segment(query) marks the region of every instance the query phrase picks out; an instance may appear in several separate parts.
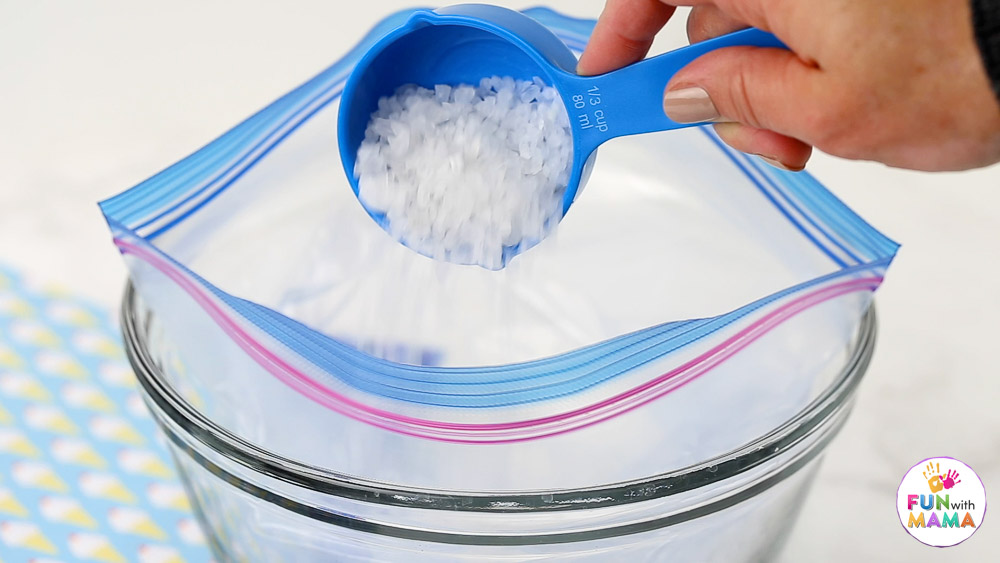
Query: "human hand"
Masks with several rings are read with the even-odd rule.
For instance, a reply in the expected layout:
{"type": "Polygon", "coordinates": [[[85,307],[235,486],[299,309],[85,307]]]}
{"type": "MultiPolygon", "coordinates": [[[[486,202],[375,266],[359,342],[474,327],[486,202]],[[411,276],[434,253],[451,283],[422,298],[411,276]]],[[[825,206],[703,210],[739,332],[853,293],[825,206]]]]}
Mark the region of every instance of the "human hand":
{"type": "Polygon", "coordinates": [[[1000,104],[994,94],[974,39],[969,0],[841,0],[818,2],[795,0],[609,0],[577,68],[581,75],[602,74],[644,58],[654,37],[679,6],[694,6],[688,20],[688,37],[694,43],[751,25],[774,33],[790,50],[736,46],[707,53],[677,73],[667,85],[664,104],[667,115],[676,121],[694,122],[713,121],[721,138],[736,149],[764,157],[773,164],[795,171],[805,166],[813,146],[839,157],[882,162],[891,166],[924,170],[956,170],[983,166],[1000,161],[1000,104]]]}

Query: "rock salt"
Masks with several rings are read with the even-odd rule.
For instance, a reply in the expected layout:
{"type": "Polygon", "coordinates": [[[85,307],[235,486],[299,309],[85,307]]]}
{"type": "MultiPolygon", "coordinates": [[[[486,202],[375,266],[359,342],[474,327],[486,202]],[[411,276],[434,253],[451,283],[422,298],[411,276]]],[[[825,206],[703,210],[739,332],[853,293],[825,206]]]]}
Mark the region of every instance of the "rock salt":
{"type": "Polygon", "coordinates": [[[532,82],[497,76],[483,79],[479,85],[436,85],[433,90],[412,85],[401,86],[394,95],[380,99],[357,155],[355,169],[361,201],[369,211],[386,215],[386,231],[413,250],[436,259],[497,269],[504,267],[504,249],[529,246],[545,237],[562,216],[562,195],[569,180],[572,157],[572,141],[566,109],[556,90],[535,77],[532,82]]]}

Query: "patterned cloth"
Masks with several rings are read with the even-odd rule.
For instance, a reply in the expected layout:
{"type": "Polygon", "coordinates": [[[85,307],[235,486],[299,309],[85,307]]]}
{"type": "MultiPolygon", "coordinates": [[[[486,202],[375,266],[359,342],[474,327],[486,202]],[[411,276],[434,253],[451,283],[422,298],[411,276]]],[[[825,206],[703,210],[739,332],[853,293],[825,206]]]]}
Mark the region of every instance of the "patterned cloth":
{"type": "Polygon", "coordinates": [[[106,562],[187,563],[210,561],[210,555],[155,424],[137,392],[137,384],[120,348],[118,332],[104,311],[57,290],[36,287],[0,267],[0,563],[106,562]]]}

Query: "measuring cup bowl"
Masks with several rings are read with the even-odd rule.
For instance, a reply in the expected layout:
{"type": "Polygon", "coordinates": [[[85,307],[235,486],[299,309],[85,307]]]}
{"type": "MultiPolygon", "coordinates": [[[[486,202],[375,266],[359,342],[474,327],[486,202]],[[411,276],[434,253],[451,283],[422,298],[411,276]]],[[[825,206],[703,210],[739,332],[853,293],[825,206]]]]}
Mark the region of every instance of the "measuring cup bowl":
{"type": "MultiPolygon", "coordinates": [[[[574,73],[576,58],[568,47],[546,27],[521,13],[496,6],[469,4],[442,8],[434,11],[417,10],[403,25],[379,39],[360,60],[345,85],[339,111],[338,133],[341,158],[354,193],[359,194],[358,180],[354,173],[357,152],[372,114],[377,110],[379,98],[393,94],[402,85],[413,84],[432,89],[437,84],[478,84],[482,78],[496,75],[528,80],[538,77],[551,86],[561,82],[574,73]]],[[[574,149],[574,168],[577,172],[571,183],[579,182],[579,170],[586,156],[574,149]]],[[[366,208],[370,215],[384,227],[385,215],[366,208]]]]}
{"type": "MultiPolygon", "coordinates": [[[[573,145],[571,175],[563,195],[563,216],[568,211],[589,176],[597,147],[607,140],[621,136],[688,127],[696,124],[675,123],[664,114],[662,100],[665,86],[679,69],[703,54],[722,47],[737,46],[784,47],[772,34],[751,28],[685,47],[600,76],[580,76],[575,73],[577,60],[571,50],[546,27],[524,14],[494,5],[464,4],[429,11],[417,10],[403,25],[381,38],[363,56],[345,84],[339,111],[338,138],[341,159],[355,195],[360,191],[354,171],[356,156],[372,113],[376,111],[380,98],[394,94],[398,87],[409,83],[431,89],[437,84],[478,84],[482,78],[496,75],[531,81],[535,76],[557,89],[569,116],[573,145]]],[[[537,242],[533,241],[505,249],[504,262],[537,242]]],[[[365,209],[383,228],[387,227],[384,213],[365,209]]]]}

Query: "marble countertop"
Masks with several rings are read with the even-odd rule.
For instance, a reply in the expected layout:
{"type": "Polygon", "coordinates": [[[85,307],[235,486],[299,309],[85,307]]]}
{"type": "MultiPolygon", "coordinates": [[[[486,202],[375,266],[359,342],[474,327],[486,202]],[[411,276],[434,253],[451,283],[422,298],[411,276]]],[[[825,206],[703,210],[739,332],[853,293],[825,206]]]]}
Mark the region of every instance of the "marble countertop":
{"type": "MultiPolygon", "coordinates": [[[[379,16],[413,4],[399,0],[349,3],[315,1],[206,3],[184,0],[161,6],[106,0],[78,3],[43,1],[0,4],[0,208],[0,261],[33,277],[65,285],[110,308],[116,307],[126,274],[95,203],[142,180],[180,158],[316,72],[356,42],[379,16]]],[[[984,561],[1000,552],[1000,524],[987,515],[983,529],[968,541],[949,550],[925,547],[901,530],[893,506],[898,482],[910,466],[932,455],[961,458],[980,474],[989,492],[1000,486],[1000,376],[994,354],[1000,334],[1000,167],[963,173],[923,174],[836,159],[819,154],[808,169],[876,227],[904,245],[877,297],[881,325],[878,348],[849,423],[831,447],[781,561],[984,561]]],[[[603,3],[597,0],[549,0],[550,6],[580,17],[596,17],[603,3]]],[[[683,43],[683,23],[674,21],[656,44],[660,50],[683,43]]],[[[496,2],[513,7],[527,6],[520,2],[496,2]]]]}

